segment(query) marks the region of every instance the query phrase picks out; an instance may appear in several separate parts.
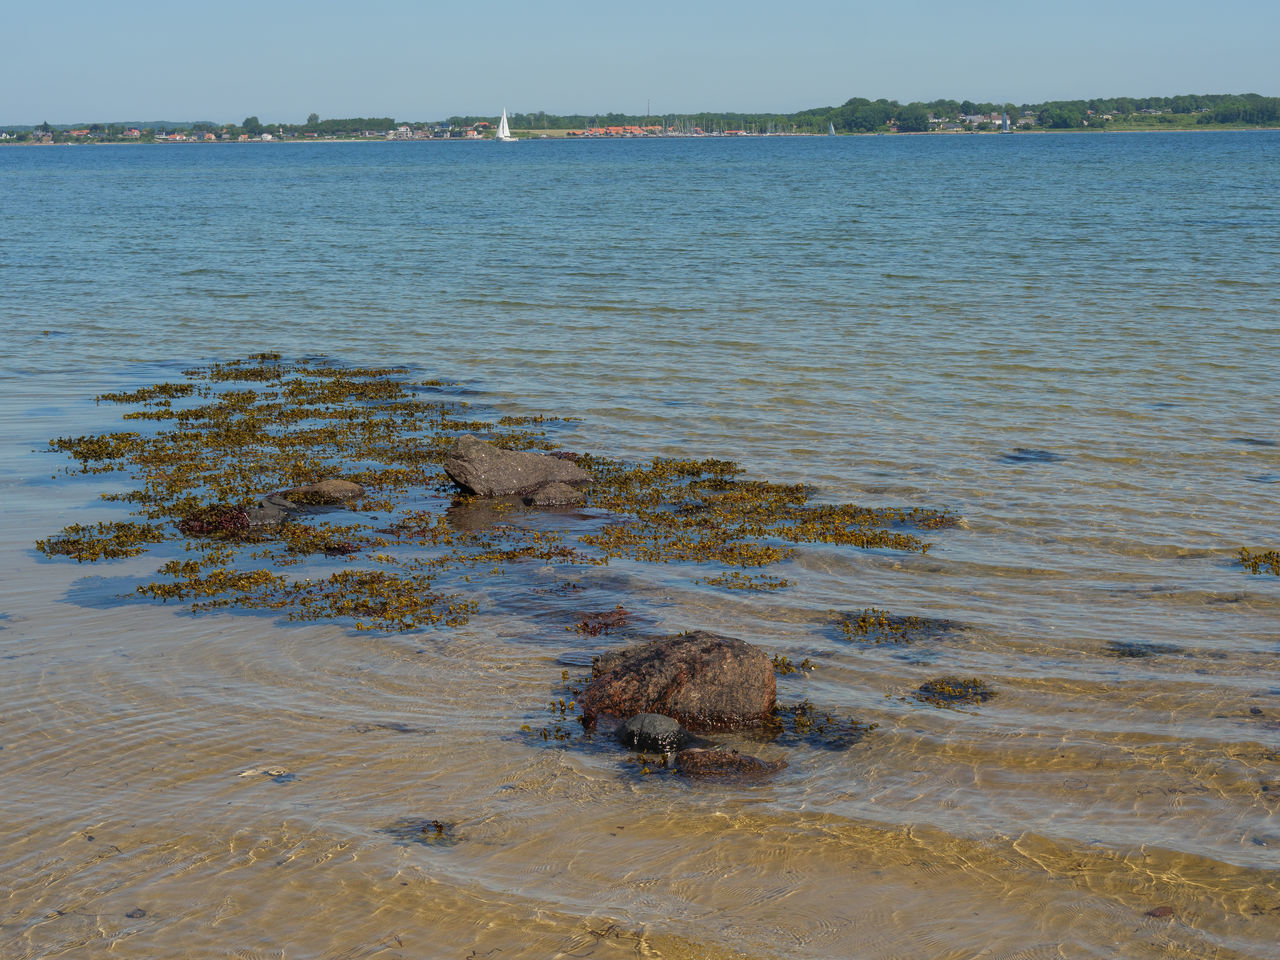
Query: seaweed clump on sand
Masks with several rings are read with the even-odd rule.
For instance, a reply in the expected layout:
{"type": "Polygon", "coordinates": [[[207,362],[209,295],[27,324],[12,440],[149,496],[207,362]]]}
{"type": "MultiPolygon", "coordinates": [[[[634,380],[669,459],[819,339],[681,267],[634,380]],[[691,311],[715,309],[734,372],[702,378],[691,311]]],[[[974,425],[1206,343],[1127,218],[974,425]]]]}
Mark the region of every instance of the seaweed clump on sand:
{"type": "Polygon", "coordinates": [[[946,676],[928,681],[920,686],[914,695],[916,700],[938,707],[952,707],[960,705],[974,705],[983,703],[995,697],[997,692],[984,680],[977,678],[963,678],[956,676],[946,676]]]}
{"type": "MultiPolygon", "coordinates": [[[[291,361],[268,353],[185,370],[185,381],[98,396],[98,402],[128,405],[127,430],[53,439],[49,447],[74,461],[65,472],[126,475],[131,488],[102,497],[130,507],[134,520],[70,527],[35,544],[45,555],[87,562],[134,556],[163,541],[178,541],[186,553],[159,566],[156,579],[136,587],[143,597],[189,603],[192,609],[237,608],[270,610],[292,620],[343,620],[360,629],[407,630],[433,624],[462,625],[476,609],[474,580],[503,574],[507,565],[531,561],[544,565],[607,564],[611,558],[721,567],[699,582],[728,589],[780,590],[788,581],[760,571],[789,557],[800,542],[925,553],[930,546],[919,534],[955,522],[948,513],[812,504],[806,487],[748,480],[728,461],[659,459],[637,466],[585,454],[569,455],[593,477],[586,504],[592,516],[524,524],[511,516],[523,509],[491,500],[461,498],[441,467],[460,435],[473,432],[508,450],[555,451],[547,432],[563,421],[544,416],[478,420],[438,381],[413,381],[404,367],[345,368],[322,358],[291,361]]],[[[613,611],[581,626],[590,635],[622,626],[626,617],[613,611]]]]}
{"type": "Polygon", "coordinates": [[[851,717],[839,717],[832,711],[815,706],[807,698],[788,706],[778,704],[762,726],[762,736],[779,744],[789,746],[804,744],[815,748],[833,751],[843,750],[862,742],[870,733],[879,728],[879,723],[859,721],[851,717]]]}
{"type": "Polygon", "coordinates": [[[848,612],[830,611],[839,637],[844,641],[874,644],[905,644],[920,639],[948,633],[962,628],[956,621],[908,615],[899,615],[876,608],[865,608],[859,611],[848,612]]]}
{"type": "Polygon", "coordinates": [[[1251,551],[1247,548],[1240,548],[1238,556],[1243,567],[1249,574],[1261,574],[1265,572],[1273,575],[1280,576],[1280,551],[1270,550],[1255,552],[1251,551]]]}

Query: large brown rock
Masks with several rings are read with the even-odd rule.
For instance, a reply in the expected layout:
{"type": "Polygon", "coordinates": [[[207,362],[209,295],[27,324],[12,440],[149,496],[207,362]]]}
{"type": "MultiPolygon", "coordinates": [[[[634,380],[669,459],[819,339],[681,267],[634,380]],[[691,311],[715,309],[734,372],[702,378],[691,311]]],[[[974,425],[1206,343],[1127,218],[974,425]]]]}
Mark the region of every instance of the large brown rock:
{"type": "Polygon", "coordinates": [[[622,650],[597,659],[594,678],[577,700],[588,720],[604,715],[625,719],[641,713],[656,713],[673,718],[692,731],[730,730],[757,725],[770,715],[776,703],[776,683],[772,663],[764,652],[739,639],[699,631],[622,650]]]}
{"type": "Polygon", "coordinates": [[[444,463],[445,473],[465,492],[484,497],[497,497],[529,494],[555,483],[578,485],[589,483],[592,476],[569,460],[525,451],[510,451],[467,434],[457,440],[449,450],[444,463]]]}

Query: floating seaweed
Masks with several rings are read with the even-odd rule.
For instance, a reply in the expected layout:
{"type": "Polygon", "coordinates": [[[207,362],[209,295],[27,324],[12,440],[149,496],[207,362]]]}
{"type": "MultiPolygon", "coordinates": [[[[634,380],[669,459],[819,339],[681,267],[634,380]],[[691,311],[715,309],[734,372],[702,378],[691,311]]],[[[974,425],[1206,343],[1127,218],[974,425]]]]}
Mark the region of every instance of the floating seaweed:
{"type": "Polygon", "coordinates": [[[382,828],[380,832],[390,836],[400,845],[412,844],[433,847],[447,847],[457,845],[462,839],[457,829],[457,824],[436,819],[414,818],[405,818],[382,828]]]}
{"type": "Polygon", "coordinates": [[[798,664],[793,664],[789,657],[784,655],[773,655],[772,662],[775,673],[780,676],[785,676],[794,673],[813,670],[814,666],[807,656],[798,664]]]}
{"type": "Polygon", "coordinates": [[[91,525],[74,524],[65,528],[58,535],[36,542],[35,547],[47,556],[67,556],[79,562],[93,562],[104,559],[113,559],[136,556],[146,551],[148,544],[159,542],[165,539],[165,533],[155,525],[131,522],[107,522],[91,525]]]}
{"type": "Polygon", "coordinates": [[[914,695],[916,700],[938,707],[952,707],[964,704],[981,704],[994,697],[997,692],[985,681],[978,678],[963,678],[956,676],[947,676],[928,681],[920,686],[914,695]]]}
{"type": "Polygon", "coordinates": [[[876,608],[865,608],[859,611],[849,612],[830,611],[830,615],[841,639],[846,641],[876,644],[891,643],[909,643],[926,635],[944,633],[957,629],[958,624],[949,620],[920,617],[912,615],[902,616],[876,608]]]}
{"type": "Polygon", "coordinates": [[[1252,574],[1260,574],[1267,572],[1280,577],[1280,551],[1270,550],[1254,552],[1242,547],[1239,551],[1239,560],[1246,571],[1252,574]]]}
{"type": "Polygon", "coordinates": [[[859,721],[851,717],[839,717],[835,712],[814,706],[807,698],[788,706],[778,705],[759,731],[762,736],[783,745],[801,744],[827,750],[843,750],[862,742],[869,734],[878,728],[878,724],[859,721]]]}
{"type": "Polygon", "coordinates": [[[627,626],[632,615],[620,604],[613,609],[606,611],[586,614],[580,622],[571,629],[587,636],[597,636],[627,626]]]}

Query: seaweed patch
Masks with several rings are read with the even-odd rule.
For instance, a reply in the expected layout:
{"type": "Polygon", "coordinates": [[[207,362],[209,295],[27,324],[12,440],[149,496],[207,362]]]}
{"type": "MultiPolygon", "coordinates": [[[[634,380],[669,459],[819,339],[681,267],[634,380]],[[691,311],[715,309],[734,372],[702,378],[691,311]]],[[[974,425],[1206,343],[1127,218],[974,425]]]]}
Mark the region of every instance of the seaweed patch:
{"type": "Polygon", "coordinates": [[[831,611],[830,615],[839,637],[844,641],[874,644],[894,643],[908,643],[928,636],[951,632],[959,628],[959,624],[951,620],[929,618],[911,615],[899,615],[877,608],[866,608],[850,612],[831,611]]]}
{"type": "Polygon", "coordinates": [[[986,681],[978,678],[963,678],[956,676],[946,676],[928,681],[920,686],[914,695],[916,700],[938,707],[953,707],[959,705],[974,705],[983,703],[995,697],[997,693],[986,681]]]}
{"type": "MultiPolygon", "coordinates": [[[[230,607],[274,611],[288,620],[340,620],[361,629],[398,630],[465,623],[478,607],[473,579],[503,575],[509,565],[525,563],[569,567],[607,564],[612,559],[715,568],[696,582],[726,590],[780,590],[790,581],[763,571],[791,557],[800,543],[925,553],[931,545],[922,535],[957,522],[945,512],[812,503],[809,488],[747,479],[731,461],[660,458],[639,466],[588,454],[555,454],[573,460],[594,477],[585,501],[591,517],[523,524],[524,506],[460,497],[441,466],[461,432],[477,433],[505,449],[555,451],[548,434],[562,421],[545,415],[479,420],[437,380],[414,382],[403,367],[343,368],[321,357],[288,362],[272,352],[185,370],[183,381],[100,395],[97,402],[128,406],[122,417],[133,429],[50,440],[50,449],[72,460],[65,473],[124,474],[130,488],[101,495],[103,500],[129,506],[130,521],[71,526],[35,544],[44,555],[88,562],[141,555],[153,544],[176,540],[186,555],[165,562],[136,593],[154,600],[183,602],[196,611],[230,607]]],[[[581,631],[591,636],[624,626],[627,618],[612,611],[582,620],[581,631]]]]}
{"type": "Polygon", "coordinates": [[[1261,574],[1265,572],[1273,575],[1280,576],[1280,551],[1270,550],[1254,552],[1246,548],[1240,548],[1238,555],[1240,562],[1246,571],[1251,574],[1261,574]]]}
{"type": "Polygon", "coordinates": [[[851,717],[839,717],[832,711],[815,706],[807,698],[788,706],[778,705],[763,726],[761,733],[765,737],[781,745],[804,745],[832,751],[843,750],[862,742],[880,724],[858,721],[851,717]]]}

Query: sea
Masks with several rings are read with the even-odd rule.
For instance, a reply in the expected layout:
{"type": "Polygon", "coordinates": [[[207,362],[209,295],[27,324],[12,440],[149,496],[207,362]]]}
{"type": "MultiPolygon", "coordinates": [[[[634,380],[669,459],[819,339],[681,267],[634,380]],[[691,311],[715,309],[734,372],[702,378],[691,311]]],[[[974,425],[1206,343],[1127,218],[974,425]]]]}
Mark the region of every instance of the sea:
{"type": "Polygon", "coordinates": [[[581,958],[928,960],[1239,959],[1280,958],[1280,576],[1242,566],[1240,552],[1280,549],[1280,132],[1240,132],[14,147],[0,149],[0,940],[4,960],[162,957],[313,960],[581,958]],[[530,561],[476,587],[477,611],[465,625],[389,633],[234,609],[202,613],[132,593],[157,567],[149,555],[90,564],[43,556],[33,545],[69,525],[127,519],[120,474],[78,474],[49,440],[123,429],[120,406],[95,397],[182,378],[184,370],[261,352],[355,366],[400,365],[466,403],[476,418],[554,416],[559,447],[640,464],[663,457],[732,459],[749,478],[806,486],[815,501],[949,511],[959,522],[927,534],[928,553],[808,543],[773,570],[791,586],[752,592],[707,585],[699,567],[623,560],[565,571],[530,561]],[[866,733],[843,744],[724,735],[721,746],[787,764],[769,780],[691,779],[562,719],[563,676],[582,674],[598,652],[693,629],[736,636],[804,668],[777,676],[779,702],[855,719],[866,733]],[[948,625],[907,642],[865,642],[837,624],[868,609],[948,625]],[[939,677],[980,678],[996,696],[947,708],[917,695],[939,677]],[[627,627],[591,636],[573,623],[622,604],[627,627]]]}

